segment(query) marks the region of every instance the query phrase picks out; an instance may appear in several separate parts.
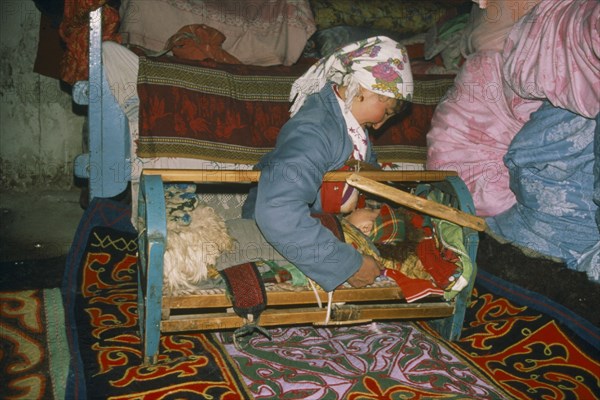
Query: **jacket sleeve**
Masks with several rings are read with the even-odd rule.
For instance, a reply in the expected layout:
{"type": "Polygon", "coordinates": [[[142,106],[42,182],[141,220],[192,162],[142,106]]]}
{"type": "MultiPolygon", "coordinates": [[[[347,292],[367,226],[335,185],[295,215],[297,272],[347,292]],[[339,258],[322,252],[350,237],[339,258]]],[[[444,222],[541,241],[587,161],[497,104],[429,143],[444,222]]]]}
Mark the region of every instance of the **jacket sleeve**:
{"type": "Polygon", "coordinates": [[[255,209],[255,219],[264,236],[276,250],[327,291],[331,291],[344,282],[357,271],[362,263],[362,255],[351,246],[338,240],[331,231],[321,225],[319,221],[310,216],[311,206],[317,202],[317,198],[324,174],[328,171],[339,168],[345,159],[344,153],[350,151],[343,145],[343,141],[336,128],[328,127],[328,122],[297,119],[288,123],[280,133],[276,147],[261,170],[255,209]]]}
{"type": "MultiPolygon", "coordinates": [[[[368,144],[367,161],[367,162],[373,166],[381,167],[380,166],[378,162],[377,155],[377,154],[371,141],[369,140],[368,144]]],[[[368,131],[367,134],[368,136],[368,131]]]]}

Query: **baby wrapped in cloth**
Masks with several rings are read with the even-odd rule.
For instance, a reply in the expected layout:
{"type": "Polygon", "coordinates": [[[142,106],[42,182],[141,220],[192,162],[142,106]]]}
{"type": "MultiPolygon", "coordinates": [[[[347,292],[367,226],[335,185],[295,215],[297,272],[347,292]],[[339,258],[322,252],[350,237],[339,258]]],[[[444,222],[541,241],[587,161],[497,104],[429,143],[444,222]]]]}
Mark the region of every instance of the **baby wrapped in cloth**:
{"type": "MultiPolygon", "coordinates": [[[[433,238],[431,228],[425,227],[426,219],[420,215],[403,209],[395,209],[384,203],[379,210],[359,209],[346,216],[327,214],[312,214],[317,218],[339,238],[363,254],[373,256],[382,269],[382,275],[387,271],[395,271],[394,278],[400,285],[407,301],[414,301],[430,294],[441,295],[452,288],[452,296],[464,287],[460,278],[463,269],[455,262],[459,260],[456,255],[447,250],[443,258],[437,250],[439,243],[433,238]]],[[[234,242],[233,248],[221,254],[215,264],[216,270],[221,270],[250,262],[284,268],[288,270],[293,278],[292,284],[301,286],[307,282],[307,278],[293,266],[294,257],[298,257],[298,250],[292,242],[284,244],[285,254],[280,253],[264,239],[254,220],[240,218],[226,221],[228,231],[234,242]]],[[[320,243],[318,248],[312,250],[329,252],[328,257],[336,257],[327,243],[320,243]]]]}

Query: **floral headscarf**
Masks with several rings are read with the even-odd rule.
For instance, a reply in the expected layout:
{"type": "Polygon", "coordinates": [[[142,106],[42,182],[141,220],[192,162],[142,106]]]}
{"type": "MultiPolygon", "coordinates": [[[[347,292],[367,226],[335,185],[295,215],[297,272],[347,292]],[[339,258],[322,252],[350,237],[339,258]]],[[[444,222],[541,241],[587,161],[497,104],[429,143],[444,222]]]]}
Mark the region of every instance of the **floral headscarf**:
{"type": "Polygon", "coordinates": [[[386,96],[402,100],[411,101],[413,93],[413,80],[408,57],[405,47],[393,40],[383,36],[377,36],[349,44],[339,49],[331,55],[318,61],[303,75],[293,83],[289,100],[293,102],[290,112],[292,116],[299,110],[308,96],[321,90],[327,81],[331,81],[339,85],[347,86],[349,94],[346,103],[349,108],[359,85],[373,92],[386,96]]]}

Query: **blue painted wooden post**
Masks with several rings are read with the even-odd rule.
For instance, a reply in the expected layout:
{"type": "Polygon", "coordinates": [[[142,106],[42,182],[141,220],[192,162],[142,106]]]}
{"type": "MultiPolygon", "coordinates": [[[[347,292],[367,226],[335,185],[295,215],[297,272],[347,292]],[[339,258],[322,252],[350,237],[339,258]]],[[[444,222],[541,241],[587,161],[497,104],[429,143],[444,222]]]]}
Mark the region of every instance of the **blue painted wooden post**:
{"type": "Polygon", "coordinates": [[[141,221],[139,226],[146,229],[139,234],[138,289],[138,313],[143,350],[144,364],[157,363],[160,341],[160,325],[162,309],[163,260],[167,242],[166,211],[163,184],[161,177],[157,175],[142,175],[140,185],[140,192],[138,202],[138,216],[141,221]]]}
{"type": "Polygon", "coordinates": [[[128,121],[116,100],[105,77],[102,59],[102,7],[90,12],[89,65],[89,80],[75,83],[73,90],[73,99],[78,104],[88,106],[88,148],[89,152],[78,156],[75,161],[74,172],[77,177],[89,179],[90,200],[95,197],[109,198],[124,192],[131,177],[131,165],[129,128],[128,121]]]}

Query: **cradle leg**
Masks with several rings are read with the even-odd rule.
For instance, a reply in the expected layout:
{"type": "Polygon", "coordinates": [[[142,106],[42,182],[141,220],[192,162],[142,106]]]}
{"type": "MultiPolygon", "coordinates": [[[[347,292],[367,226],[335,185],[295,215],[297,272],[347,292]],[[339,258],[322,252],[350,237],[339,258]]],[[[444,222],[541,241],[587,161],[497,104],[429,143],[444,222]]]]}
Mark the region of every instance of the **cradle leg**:
{"type": "Polygon", "coordinates": [[[140,326],[140,331],[143,350],[144,364],[157,363],[160,341],[160,328],[163,290],[163,261],[166,244],[166,215],[163,184],[160,176],[141,176],[138,210],[140,235],[139,234],[138,289],[138,310],[140,326]]]}
{"type": "Polygon", "coordinates": [[[157,270],[163,271],[162,265],[164,252],[164,247],[151,244],[149,250],[149,257],[147,283],[147,289],[145,299],[145,314],[143,340],[144,360],[144,364],[153,364],[157,361],[160,343],[160,327],[162,304],[162,273],[158,274],[157,270]]]}

